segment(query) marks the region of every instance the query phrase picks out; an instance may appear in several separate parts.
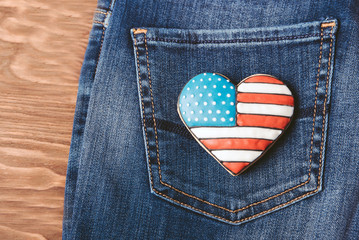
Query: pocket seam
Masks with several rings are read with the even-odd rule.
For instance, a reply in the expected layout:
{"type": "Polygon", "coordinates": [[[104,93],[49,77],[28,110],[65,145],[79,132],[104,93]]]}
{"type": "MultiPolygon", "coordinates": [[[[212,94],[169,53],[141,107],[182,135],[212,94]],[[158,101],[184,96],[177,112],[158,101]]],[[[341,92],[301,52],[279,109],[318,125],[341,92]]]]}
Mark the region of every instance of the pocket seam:
{"type": "Polygon", "coordinates": [[[150,38],[146,38],[147,40],[152,41],[176,43],[200,44],[206,44],[211,43],[215,44],[230,43],[239,43],[260,42],[269,42],[273,41],[290,40],[300,39],[312,37],[321,37],[321,34],[306,34],[304,35],[284,36],[280,37],[264,38],[257,38],[239,39],[219,40],[187,40],[169,39],[154,37],[150,38]]]}
{"type": "Polygon", "coordinates": [[[147,45],[146,29],[136,29],[133,31],[135,48],[137,57],[137,67],[142,105],[143,122],[148,154],[149,156],[149,145],[147,133],[146,119],[145,114],[143,100],[142,80],[141,79],[139,57],[136,35],[140,34],[144,34],[144,42],[146,53],[147,67],[151,102],[153,125],[155,133],[156,155],[158,165],[159,179],[160,183],[182,194],[207,204],[232,213],[236,213],[244,210],[256,205],[260,204],[289,192],[308,183],[311,177],[312,159],[314,139],[315,124],[315,120],[317,112],[318,96],[318,88],[319,84],[323,44],[324,38],[323,30],[326,28],[331,27],[330,36],[330,41],[328,63],[328,67],[326,79],[326,88],[323,112],[323,120],[319,164],[318,181],[316,189],[313,190],[286,202],[269,209],[243,219],[232,221],[216,215],[207,212],[180,201],[174,199],[169,196],[158,191],[153,185],[153,179],[150,158],[148,160],[150,175],[151,187],[153,191],[162,196],[182,205],[203,213],[223,220],[232,223],[237,223],[251,219],[279,208],[319,191],[320,186],[323,150],[324,146],[325,127],[329,82],[330,70],[332,58],[333,38],[333,30],[336,24],[334,21],[330,22],[322,23],[320,37],[321,37],[318,69],[317,78],[315,89],[316,93],[313,114],[313,127],[311,137],[310,164],[309,166],[308,179],[304,182],[285,190],[280,193],[271,196],[263,200],[253,203],[241,208],[233,210],[229,209],[207,201],[182,191],[163,181],[162,179],[160,162],[156,120],[154,114],[154,107],[150,72],[148,48],[147,45]]]}

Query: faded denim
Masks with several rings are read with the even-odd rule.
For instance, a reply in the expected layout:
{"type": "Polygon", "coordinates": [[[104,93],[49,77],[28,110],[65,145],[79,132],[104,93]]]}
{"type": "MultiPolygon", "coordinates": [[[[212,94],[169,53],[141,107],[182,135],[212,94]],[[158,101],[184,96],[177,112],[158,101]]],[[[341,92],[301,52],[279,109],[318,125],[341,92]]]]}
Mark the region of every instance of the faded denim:
{"type": "Polygon", "coordinates": [[[94,23],[80,78],[66,183],[63,239],[358,239],[359,231],[359,153],[358,109],[359,97],[359,59],[358,2],[298,1],[193,1],[100,1],[94,17],[94,23]],[[229,77],[235,84],[251,74],[262,73],[276,76],[287,84],[295,98],[295,111],[292,123],[286,132],[266,154],[248,170],[239,176],[231,176],[193,139],[181,121],[176,110],[177,98],[187,81],[201,72],[217,72],[229,77]]]}

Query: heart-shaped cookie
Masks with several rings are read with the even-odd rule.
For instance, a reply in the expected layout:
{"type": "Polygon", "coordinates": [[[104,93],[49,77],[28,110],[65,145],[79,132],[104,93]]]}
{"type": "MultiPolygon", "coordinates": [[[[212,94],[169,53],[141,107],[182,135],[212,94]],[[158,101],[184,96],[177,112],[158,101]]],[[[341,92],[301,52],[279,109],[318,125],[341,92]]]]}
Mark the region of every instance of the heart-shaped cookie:
{"type": "Polygon", "coordinates": [[[227,171],[233,175],[237,175],[243,172],[264,154],[273,144],[289,125],[294,111],[294,99],[290,90],[283,82],[272,76],[263,74],[257,74],[248,77],[235,86],[229,79],[222,75],[215,73],[203,73],[194,77],[185,85],[178,99],[178,104],[177,108],[181,119],[191,133],[201,146],[221,164],[227,171]]]}

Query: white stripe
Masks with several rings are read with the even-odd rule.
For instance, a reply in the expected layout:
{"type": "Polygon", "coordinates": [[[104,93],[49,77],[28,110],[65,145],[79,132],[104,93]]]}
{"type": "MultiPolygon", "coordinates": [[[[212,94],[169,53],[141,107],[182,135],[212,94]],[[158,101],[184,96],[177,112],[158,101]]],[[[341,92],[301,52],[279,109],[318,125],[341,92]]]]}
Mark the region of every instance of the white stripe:
{"type": "Polygon", "coordinates": [[[291,91],[290,91],[286,85],[277,84],[263,83],[240,83],[237,88],[238,92],[258,93],[278,94],[292,95],[291,91]]]}
{"type": "Polygon", "coordinates": [[[247,103],[238,103],[237,106],[237,113],[254,114],[271,115],[278,116],[291,117],[293,114],[294,107],[290,106],[279,105],[271,104],[267,104],[247,103]]]}
{"type": "Polygon", "coordinates": [[[234,161],[238,161],[251,162],[261,155],[262,151],[242,150],[213,150],[212,153],[214,155],[221,161],[229,162],[234,161]]]}
{"type": "Polygon", "coordinates": [[[197,138],[201,139],[212,138],[256,138],[272,140],[276,139],[280,135],[282,131],[280,130],[272,129],[268,128],[248,127],[195,127],[190,129],[197,138]]]}

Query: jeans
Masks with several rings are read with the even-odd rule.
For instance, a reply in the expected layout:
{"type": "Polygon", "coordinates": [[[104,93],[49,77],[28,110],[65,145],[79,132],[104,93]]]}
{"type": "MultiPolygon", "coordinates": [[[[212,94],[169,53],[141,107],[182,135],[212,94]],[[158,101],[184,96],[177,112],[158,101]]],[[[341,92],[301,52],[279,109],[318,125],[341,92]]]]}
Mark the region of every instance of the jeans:
{"type": "Polygon", "coordinates": [[[359,1],[339,1],[307,0],[291,2],[278,0],[262,1],[230,1],[217,0],[187,1],[99,0],[80,77],[77,101],[67,174],[63,227],[63,239],[359,239],[359,108],[359,27],[359,1]],[[240,175],[232,176],[199,145],[182,122],[177,111],[177,101],[182,89],[192,77],[205,72],[224,74],[234,85],[252,74],[270,74],[285,82],[293,94],[295,101],[292,122],[283,134],[260,160],[240,175]]]}

